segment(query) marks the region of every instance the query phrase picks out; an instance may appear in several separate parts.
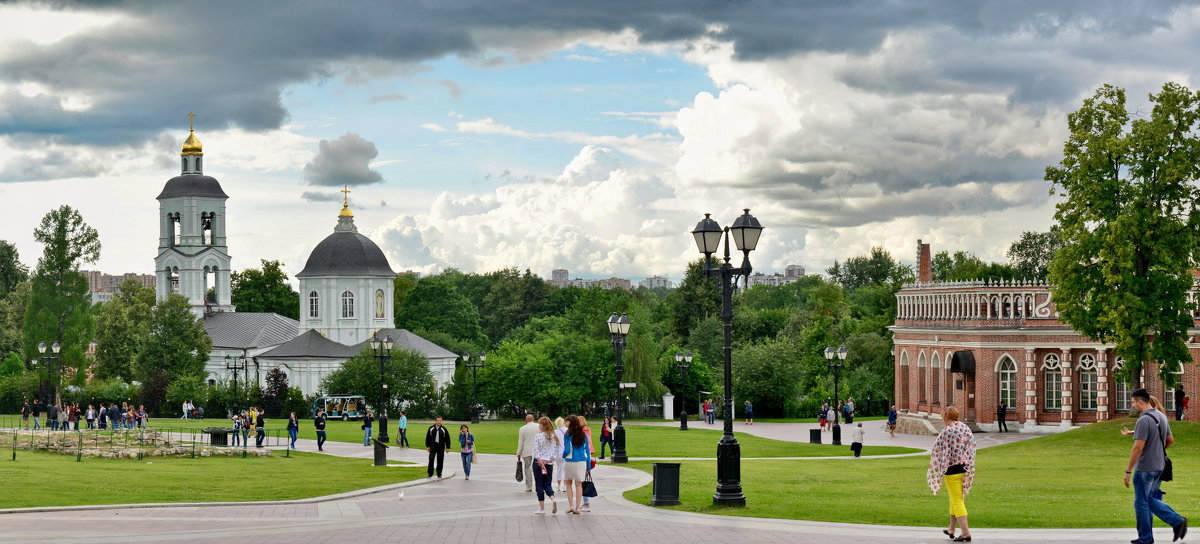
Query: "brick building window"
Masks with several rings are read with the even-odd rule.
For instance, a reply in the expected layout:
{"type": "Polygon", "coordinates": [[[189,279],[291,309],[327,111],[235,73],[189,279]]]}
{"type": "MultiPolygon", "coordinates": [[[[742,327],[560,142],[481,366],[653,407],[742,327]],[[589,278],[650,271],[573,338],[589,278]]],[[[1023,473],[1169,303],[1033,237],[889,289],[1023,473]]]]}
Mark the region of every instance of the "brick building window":
{"type": "Polygon", "coordinates": [[[923,352],[918,355],[918,387],[919,391],[918,396],[921,403],[926,402],[927,396],[927,375],[928,369],[924,353],[923,352]]]}
{"type": "Polygon", "coordinates": [[[1080,357],[1078,370],[1079,394],[1079,406],[1081,411],[1096,411],[1098,402],[1098,376],[1095,358],[1092,354],[1085,354],[1080,357]]]}
{"type": "Polygon", "coordinates": [[[1001,360],[998,368],[999,384],[999,399],[1001,403],[1010,409],[1015,409],[1016,389],[1016,380],[1017,368],[1015,362],[1010,358],[1006,356],[1001,360]]]}
{"type": "Polygon", "coordinates": [[[1050,354],[1045,357],[1042,367],[1044,375],[1044,386],[1045,394],[1044,409],[1048,411],[1057,411],[1061,410],[1062,404],[1062,374],[1060,360],[1057,354],[1050,354]]]}
{"type": "Polygon", "coordinates": [[[1114,403],[1115,411],[1119,413],[1129,413],[1131,410],[1131,404],[1129,383],[1128,379],[1120,375],[1124,365],[1124,360],[1118,357],[1113,366],[1112,373],[1114,377],[1114,391],[1115,401],[1114,403]]]}
{"type": "Polygon", "coordinates": [[[934,352],[931,362],[931,394],[930,398],[933,404],[940,404],[941,389],[940,382],[940,377],[941,369],[940,358],[938,354],[934,352]]]}

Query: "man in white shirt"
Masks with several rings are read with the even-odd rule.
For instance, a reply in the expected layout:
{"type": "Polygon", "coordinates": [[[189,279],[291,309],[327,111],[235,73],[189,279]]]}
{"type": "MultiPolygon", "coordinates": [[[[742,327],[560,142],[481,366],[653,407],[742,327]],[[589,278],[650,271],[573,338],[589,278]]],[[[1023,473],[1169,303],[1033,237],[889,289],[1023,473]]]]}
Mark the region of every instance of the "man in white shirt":
{"type": "Polygon", "coordinates": [[[516,454],[523,467],[523,481],[525,484],[527,492],[533,492],[533,484],[532,463],[534,451],[534,443],[536,436],[539,431],[539,427],[532,414],[527,414],[525,419],[526,423],[519,430],[519,436],[517,452],[516,454]]]}

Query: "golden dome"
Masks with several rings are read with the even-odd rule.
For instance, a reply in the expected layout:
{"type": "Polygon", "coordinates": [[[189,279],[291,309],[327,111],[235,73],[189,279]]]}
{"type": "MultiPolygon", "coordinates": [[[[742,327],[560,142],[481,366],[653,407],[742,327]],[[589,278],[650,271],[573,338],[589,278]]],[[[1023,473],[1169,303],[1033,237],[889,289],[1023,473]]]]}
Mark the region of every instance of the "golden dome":
{"type": "Polygon", "coordinates": [[[347,205],[344,205],[342,209],[339,213],[339,217],[353,217],[354,215],[347,205]]]}
{"type": "Polygon", "coordinates": [[[201,142],[195,136],[194,132],[191,132],[183,144],[181,155],[201,155],[203,154],[201,142]]]}
{"type": "Polygon", "coordinates": [[[341,192],[343,193],[344,197],[344,202],[342,210],[338,213],[339,217],[352,217],[354,216],[348,205],[348,195],[350,191],[347,184],[341,192]]]}

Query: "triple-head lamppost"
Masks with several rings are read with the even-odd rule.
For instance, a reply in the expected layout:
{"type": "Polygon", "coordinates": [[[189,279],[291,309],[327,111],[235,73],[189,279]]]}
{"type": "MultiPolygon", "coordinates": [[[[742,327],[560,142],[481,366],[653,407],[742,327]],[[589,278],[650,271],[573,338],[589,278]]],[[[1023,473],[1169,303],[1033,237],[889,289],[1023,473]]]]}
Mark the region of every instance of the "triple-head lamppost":
{"type": "Polygon", "coordinates": [[[484,367],[487,355],[485,351],[478,354],[477,363],[470,363],[470,354],[464,351],[461,355],[463,366],[472,370],[472,385],[471,424],[478,424],[480,421],[480,407],[477,401],[477,370],[484,367]]]}
{"type": "Polygon", "coordinates": [[[378,363],[381,387],[380,394],[380,404],[378,408],[378,426],[380,430],[378,435],[374,442],[374,466],[387,466],[387,445],[390,439],[388,432],[387,409],[389,401],[388,388],[385,378],[385,367],[390,361],[393,342],[389,335],[381,340],[376,333],[370,340],[370,345],[374,357],[378,363]]]}
{"type": "Polygon", "coordinates": [[[55,342],[48,348],[52,351],[50,355],[46,355],[47,347],[46,343],[39,343],[37,349],[43,362],[47,364],[52,388],[54,405],[60,405],[61,401],[57,368],[56,364],[59,359],[59,355],[61,348],[59,342],[55,342]]]}
{"type": "Polygon", "coordinates": [[[681,407],[680,422],[680,430],[688,431],[687,418],[687,399],[686,395],[688,390],[687,374],[693,359],[691,352],[683,353],[678,351],[675,355],[676,367],[680,371],[683,385],[681,391],[681,396],[680,403],[681,407]]]}
{"type": "Polygon", "coordinates": [[[739,278],[748,277],[752,270],[748,256],[757,246],[763,227],[755,217],[749,214],[749,209],[744,209],[744,214],[738,217],[731,226],[723,228],[707,214],[696,226],[692,232],[698,249],[704,256],[703,266],[706,274],[717,279],[721,290],[722,304],[724,379],[724,432],[717,448],[717,469],[718,483],[713,499],[714,505],[745,506],[745,499],[740,482],[740,446],[733,433],[732,350],[732,296],[739,278]],[[738,250],[743,253],[742,265],[735,267],[730,263],[730,235],[738,250]],[[713,265],[712,256],[719,248],[723,237],[725,245],[723,262],[713,265]]]}
{"type": "Polygon", "coordinates": [[[844,360],[847,358],[848,350],[844,345],[839,347],[836,351],[831,347],[827,347],[824,351],[824,355],[828,362],[827,365],[834,374],[835,382],[835,390],[834,401],[831,408],[834,413],[834,420],[832,434],[832,445],[838,446],[842,445],[841,440],[841,432],[839,418],[841,409],[840,405],[841,401],[839,394],[840,377],[840,373],[844,366],[844,360]],[[837,362],[833,362],[836,355],[837,362]]]}
{"type": "Polygon", "coordinates": [[[240,413],[238,403],[239,405],[238,372],[240,371],[244,373],[247,372],[248,366],[247,361],[247,357],[244,355],[237,357],[226,354],[224,358],[226,369],[232,372],[232,398],[231,406],[232,414],[236,415],[240,413]]]}
{"type": "Polygon", "coordinates": [[[626,451],[625,432],[623,425],[623,395],[622,390],[624,386],[622,382],[623,372],[623,353],[626,343],[626,337],[629,332],[631,323],[627,315],[614,313],[606,322],[611,336],[611,341],[614,347],[616,358],[615,364],[617,383],[616,411],[617,423],[613,433],[614,444],[612,458],[614,463],[627,463],[628,459],[626,451]]]}

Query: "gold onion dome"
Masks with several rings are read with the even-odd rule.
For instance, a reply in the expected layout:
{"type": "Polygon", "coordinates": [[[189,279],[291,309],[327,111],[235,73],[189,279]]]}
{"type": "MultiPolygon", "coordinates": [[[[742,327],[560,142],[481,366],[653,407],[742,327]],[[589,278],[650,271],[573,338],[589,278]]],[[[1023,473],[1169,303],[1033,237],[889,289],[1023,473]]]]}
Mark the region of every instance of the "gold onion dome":
{"type": "Polygon", "coordinates": [[[350,191],[346,185],[342,191],[344,198],[344,203],[342,208],[338,215],[340,217],[353,217],[354,215],[350,209],[348,203],[348,195],[350,191]]]}
{"type": "Polygon", "coordinates": [[[189,112],[189,135],[183,144],[181,154],[184,155],[201,155],[203,154],[201,142],[196,137],[194,133],[194,113],[189,112]]]}

